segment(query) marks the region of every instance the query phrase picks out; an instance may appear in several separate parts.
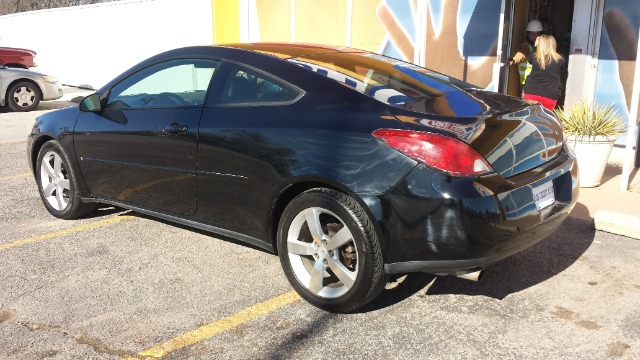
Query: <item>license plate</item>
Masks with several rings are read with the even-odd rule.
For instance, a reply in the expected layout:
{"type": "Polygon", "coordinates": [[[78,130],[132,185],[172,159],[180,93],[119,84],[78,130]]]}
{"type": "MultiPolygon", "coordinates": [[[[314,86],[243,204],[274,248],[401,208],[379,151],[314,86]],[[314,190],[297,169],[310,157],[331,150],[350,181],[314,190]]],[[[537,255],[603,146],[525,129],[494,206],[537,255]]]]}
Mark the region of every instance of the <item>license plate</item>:
{"type": "Polygon", "coordinates": [[[538,211],[551,205],[555,202],[554,188],[552,180],[548,182],[543,184],[532,189],[533,194],[533,198],[538,211]]]}

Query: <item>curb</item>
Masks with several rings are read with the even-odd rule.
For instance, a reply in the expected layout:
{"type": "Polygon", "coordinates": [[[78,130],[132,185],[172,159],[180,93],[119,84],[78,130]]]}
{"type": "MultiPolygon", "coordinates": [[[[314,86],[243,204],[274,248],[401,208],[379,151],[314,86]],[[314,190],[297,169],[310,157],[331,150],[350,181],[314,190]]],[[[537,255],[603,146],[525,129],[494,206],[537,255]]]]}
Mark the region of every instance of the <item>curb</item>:
{"type": "Polygon", "coordinates": [[[624,236],[640,240],[640,217],[617,212],[608,210],[599,210],[595,213],[594,220],[596,230],[599,230],[624,236]]]}

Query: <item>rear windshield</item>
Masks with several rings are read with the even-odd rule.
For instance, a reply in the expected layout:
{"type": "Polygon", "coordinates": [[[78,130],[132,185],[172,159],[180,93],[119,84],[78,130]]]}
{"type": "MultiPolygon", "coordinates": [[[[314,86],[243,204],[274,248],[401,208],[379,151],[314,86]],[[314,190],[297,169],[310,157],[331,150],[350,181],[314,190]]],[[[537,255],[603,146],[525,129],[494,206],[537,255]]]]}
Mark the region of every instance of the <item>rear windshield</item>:
{"type": "Polygon", "coordinates": [[[469,107],[478,107],[477,102],[470,98],[468,94],[460,90],[471,89],[478,89],[478,87],[430,70],[402,61],[373,53],[332,53],[292,58],[287,60],[302,67],[333,79],[362,93],[383,102],[396,107],[424,113],[442,113],[442,107],[465,107],[470,111],[469,107]]]}

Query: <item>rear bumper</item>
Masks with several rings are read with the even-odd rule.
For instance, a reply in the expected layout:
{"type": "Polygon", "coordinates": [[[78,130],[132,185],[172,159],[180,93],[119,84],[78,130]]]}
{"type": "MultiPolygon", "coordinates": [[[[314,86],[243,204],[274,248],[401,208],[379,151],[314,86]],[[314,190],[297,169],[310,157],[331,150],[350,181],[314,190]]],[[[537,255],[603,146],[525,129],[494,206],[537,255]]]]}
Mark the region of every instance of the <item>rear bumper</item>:
{"type": "Polygon", "coordinates": [[[551,234],[569,214],[577,200],[579,192],[577,161],[569,151],[563,151],[554,160],[540,167],[507,179],[495,175],[478,179],[461,179],[448,177],[423,167],[418,167],[390,191],[377,197],[379,207],[376,211],[381,232],[388,237],[382,241],[385,255],[385,270],[389,273],[399,273],[421,271],[436,273],[448,273],[486,266],[528,248],[551,234]],[[534,200],[533,189],[553,182],[555,203],[539,210],[534,200]]]}
{"type": "Polygon", "coordinates": [[[460,271],[481,268],[485,267],[524,250],[542,240],[552,233],[564,220],[568,214],[563,212],[547,220],[545,223],[518,235],[514,236],[510,239],[511,247],[498,249],[491,255],[484,257],[454,260],[423,260],[389,263],[385,264],[385,271],[391,274],[395,273],[424,272],[440,274],[442,273],[453,274],[460,271]]]}

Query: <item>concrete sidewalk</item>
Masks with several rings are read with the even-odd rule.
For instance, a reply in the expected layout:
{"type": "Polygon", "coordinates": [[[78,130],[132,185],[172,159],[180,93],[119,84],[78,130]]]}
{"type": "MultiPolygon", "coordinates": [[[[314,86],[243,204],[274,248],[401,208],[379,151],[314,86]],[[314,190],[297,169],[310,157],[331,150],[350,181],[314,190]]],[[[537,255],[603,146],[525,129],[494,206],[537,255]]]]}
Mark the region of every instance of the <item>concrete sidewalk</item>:
{"type": "Polygon", "coordinates": [[[614,148],[607,166],[600,186],[591,188],[581,188],[578,202],[569,216],[593,221],[596,229],[633,238],[640,239],[640,176],[637,168],[632,169],[629,190],[625,192],[620,191],[620,177],[622,170],[622,161],[625,148],[614,148]]]}

